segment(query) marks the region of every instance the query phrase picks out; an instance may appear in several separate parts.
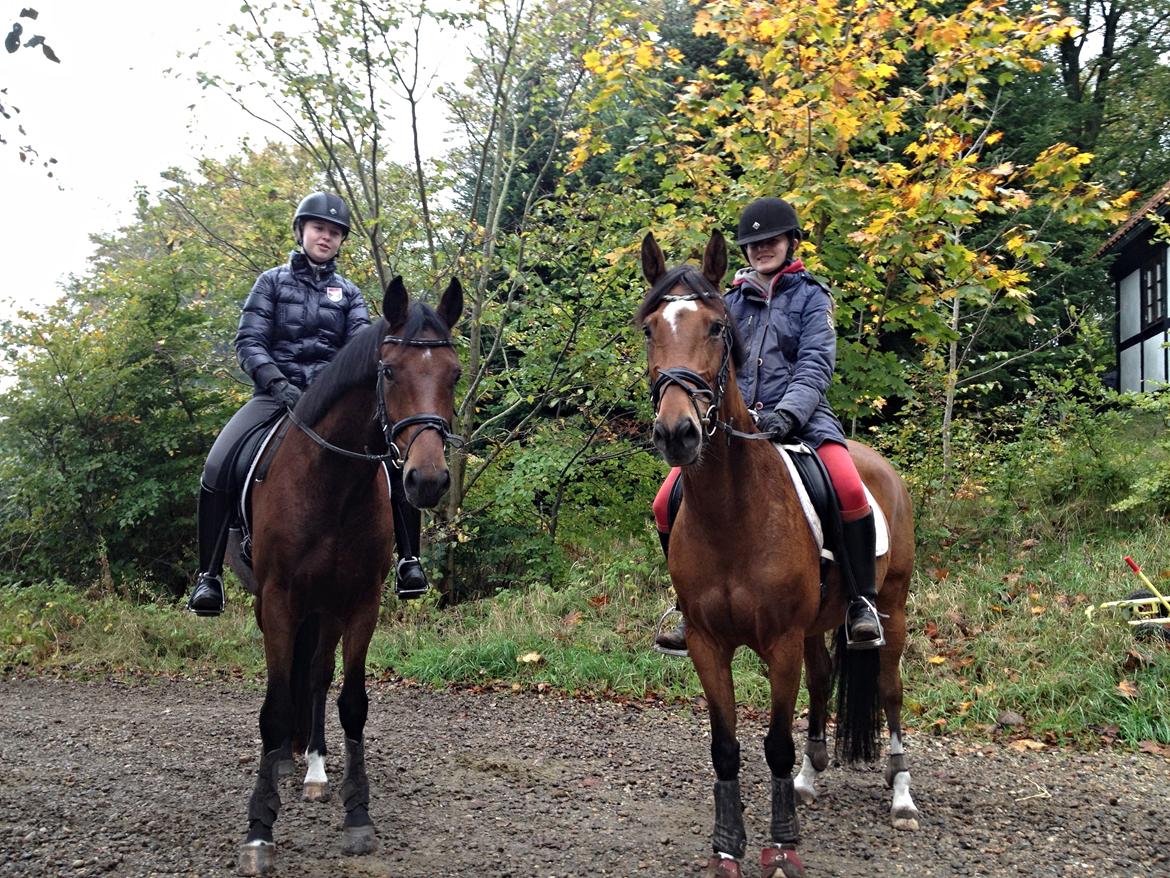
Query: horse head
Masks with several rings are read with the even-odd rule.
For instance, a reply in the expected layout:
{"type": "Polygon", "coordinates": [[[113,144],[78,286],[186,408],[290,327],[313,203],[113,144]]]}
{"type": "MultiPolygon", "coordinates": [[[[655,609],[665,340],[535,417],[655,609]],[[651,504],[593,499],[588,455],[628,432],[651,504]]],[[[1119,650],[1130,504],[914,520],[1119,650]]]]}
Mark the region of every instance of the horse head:
{"type": "Polygon", "coordinates": [[[643,276],[651,286],[635,318],[646,337],[647,357],[655,419],[652,434],[653,443],[669,465],[684,466],[696,462],[718,418],[718,410],[729,382],[735,383],[731,365],[740,356],[738,337],[719,290],[727,267],[727,250],[723,235],[716,230],[706,245],[701,270],[686,264],[667,270],[662,250],[651,232],[644,237],[641,249],[643,276]]]}
{"type": "Polygon", "coordinates": [[[417,508],[433,508],[449,488],[450,479],[445,456],[446,443],[452,439],[451,424],[454,417],[454,392],[462,370],[451,340],[450,331],[463,314],[463,291],[458,279],[452,279],[435,310],[422,303],[411,303],[401,277],[395,277],[386,287],[383,302],[383,316],[389,328],[380,348],[379,405],[383,412],[383,426],[387,440],[398,451],[396,465],[402,468],[403,483],[408,500],[417,508]]]}

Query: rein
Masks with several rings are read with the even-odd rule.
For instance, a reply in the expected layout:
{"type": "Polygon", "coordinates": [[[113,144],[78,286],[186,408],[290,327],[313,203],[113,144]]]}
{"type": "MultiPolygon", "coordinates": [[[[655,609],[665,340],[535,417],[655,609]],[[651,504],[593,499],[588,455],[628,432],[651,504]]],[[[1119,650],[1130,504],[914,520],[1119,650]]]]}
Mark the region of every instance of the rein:
{"type": "MultiPolygon", "coordinates": [[[[725,322],[721,333],[724,349],[714,388],[699,374],[684,367],[669,367],[661,370],[651,387],[651,399],[656,418],[663,393],[670,385],[677,386],[686,394],[707,437],[711,437],[718,429],[727,434],[729,444],[732,437],[753,440],[771,440],[770,433],[747,433],[739,430],[718,416],[730,371],[732,340],[730,324],[725,322]],[[704,397],[709,401],[705,413],[700,410],[698,397],[704,397]]],[[[694,301],[703,298],[698,292],[682,295],[668,295],[661,297],[664,302],[694,301]]]]}
{"type": "MultiPolygon", "coordinates": [[[[379,361],[376,385],[377,408],[376,417],[386,441],[387,451],[381,454],[357,452],[337,446],[322,437],[288,409],[288,416],[293,423],[321,448],[351,459],[373,462],[389,462],[399,469],[403,466],[413,444],[426,430],[434,430],[440,434],[444,445],[463,445],[463,440],[451,432],[450,424],[439,415],[431,413],[416,414],[391,423],[385,401],[386,384],[392,372],[391,366],[379,361]],[[395,440],[399,433],[412,426],[421,426],[404,449],[400,449],[395,440]]],[[[451,339],[420,339],[386,335],[383,339],[383,344],[394,344],[417,347],[454,347],[451,339]]]]}

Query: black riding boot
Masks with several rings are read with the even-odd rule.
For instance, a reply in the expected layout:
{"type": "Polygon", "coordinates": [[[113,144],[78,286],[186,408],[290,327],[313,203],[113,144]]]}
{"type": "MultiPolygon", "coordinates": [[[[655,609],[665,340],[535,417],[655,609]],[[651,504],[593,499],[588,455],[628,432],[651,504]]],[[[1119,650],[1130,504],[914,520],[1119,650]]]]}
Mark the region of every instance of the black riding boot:
{"type": "Polygon", "coordinates": [[[201,484],[197,516],[199,561],[199,571],[196,583],[188,602],[188,609],[200,616],[216,616],[224,612],[225,598],[222,571],[230,514],[230,496],[228,492],[212,490],[201,484]]]}
{"type": "Polygon", "coordinates": [[[847,586],[850,600],[846,621],[847,644],[849,649],[872,649],[884,645],[884,634],[876,604],[877,594],[875,576],[875,547],[876,537],[873,510],[866,516],[855,521],[843,523],[842,529],[844,557],[841,561],[842,574],[847,586]]]}
{"type": "MultiPolygon", "coordinates": [[[[686,643],[686,619],[680,615],[680,619],[676,626],[670,631],[661,631],[655,635],[654,650],[669,655],[684,657],[688,655],[686,643]]],[[[669,546],[670,532],[658,531],[664,557],[669,557],[669,546]]],[[[675,609],[671,608],[663,615],[663,619],[675,609]]]]}
{"type": "Polygon", "coordinates": [[[428,583],[419,556],[421,537],[421,512],[406,500],[401,479],[401,471],[391,465],[392,487],[391,491],[396,545],[399,558],[396,569],[395,593],[399,599],[406,600],[419,597],[427,591],[428,583]]]}

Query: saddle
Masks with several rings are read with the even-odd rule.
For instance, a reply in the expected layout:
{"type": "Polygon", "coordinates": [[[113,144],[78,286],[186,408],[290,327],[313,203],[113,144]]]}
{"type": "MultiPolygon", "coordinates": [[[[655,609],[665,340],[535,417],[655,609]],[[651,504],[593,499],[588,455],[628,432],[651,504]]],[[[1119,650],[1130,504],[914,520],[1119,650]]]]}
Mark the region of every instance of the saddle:
{"type": "MultiPolygon", "coordinates": [[[[827,470],[816,452],[804,443],[786,444],[774,443],[773,446],[785,461],[795,489],[818,548],[823,564],[835,561],[835,553],[841,551],[842,527],[839,502],[827,470]]],[[[880,557],[889,550],[889,530],[884,514],[867,485],[863,485],[867,499],[874,513],[876,537],[875,556],[880,557]]],[[[683,499],[683,482],[680,478],[675,481],[668,499],[667,512],[668,522],[672,528],[683,499]]]]}
{"type": "Polygon", "coordinates": [[[292,423],[285,414],[277,414],[273,419],[263,422],[246,435],[234,450],[230,468],[229,492],[239,503],[234,503],[229,529],[237,532],[240,546],[239,557],[247,567],[251,568],[251,486],[256,482],[262,481],[267,472],[269,464],[292,423]]]}
{"type": "MultiPolygon", "coordinates": [[[[231,496],[238,499],[229,526],[229,531],[233,531],[239,545],[238,557],[250,570],[252,563],[251,549],[252,541],[252,510],[251,506],[252,490],[255,485],[263,482],[277,451],[293,423],[287,414],[278,414],[274,419],[261,423],[239,443],[235,451],[231,466],[230,486],[231,496]]],[[[382,461],[381,465],[386,472],[386,481],[388,492],[392,483],[386,462],[382,461]]]]}

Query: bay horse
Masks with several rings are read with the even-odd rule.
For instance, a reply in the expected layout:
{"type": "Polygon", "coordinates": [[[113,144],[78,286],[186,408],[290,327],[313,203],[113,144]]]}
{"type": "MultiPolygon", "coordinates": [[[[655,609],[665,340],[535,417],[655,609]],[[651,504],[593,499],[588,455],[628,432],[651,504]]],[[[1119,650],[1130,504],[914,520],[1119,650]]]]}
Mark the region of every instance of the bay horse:
{"type": "Polygon", "coordinates": [[[278,779],[291,771],[292,752],[304,752],[308,767],[303,787],[306,800],[328,799],[324,730],[325,702],[333,676],[337,644],[342,643],[344,680],[336,705],[345,737],[346,765],[340,793],[345,812],[342,852],[349,855],[368,853],[376,847],[374,828],[368,812],[369,788],[364,762],[363,731],[369,705],[365,687],[365,658],[378,617],[381,593],[392,564],[394,533],[387,463],[401,469],[406,498],[419,509],[436,506],[450,482],[445,456],[460,365],[449,333],[463,311],[463,292],[458,280],[451,280],[436,309],[410,299],[400,276],[387,284],[382,304],[383,317],[358,331],[310,386],[289,417],[299,429],[290,429],[269,461],[267,475],[252,488],[255,618],[263,633],[267,674],[266,693],[259,717],[263,753],[248,808],[249,826],[236,863],[241,875],[264,875],[274,868],[273,826],[280,808],[278,779]]]}
{"type": "Polygon", "coordinates": [[[906,637],[905,605],[914,559],[912,504],[903,480],[877,452],[851,441],[848,449],[889,524],[889,549],[877,563],[878,609],[885,617],[885,644],[876,650],[847,651],[844,644],[845,594],[835,565],[822,577],[819,550],[785,463],[770,441],[762,441],[734,379],[744,353],[734,322],[719,291],[727,268],[726,242],[717,230],[706,244],[701,270],[686,264],[667,270],[662,250],[650,232],[641,243],[642,272],[650,287],[634,319],[645,336],[654,407],[653,444],[669,465],[682,467],[683,501],[671,533],[668,568],[687,627],[687,646],[709,705],[712,761],[716,772],[714,850],[704,874],[710,878],[739,878],[747,841],[738,780],[740,757],[731,662],[736,648],[747,645],[768,667],[772,711],[763,749],[772,775],[771,839],[760,854],[764,878],[797,878],[805,873],[795,849],[800,836],[795,797],[807,804],[816,798],[815,779],[829,764],[825,736],[830,694],[837,684],[836,752],[846,763],[878,758],[879,700],[887,721],[891,748],[884,779],[893,788],[892,819],[898,829],[916,829],[918,813],[911,797],[900,724],[902,689],[899,664],[906,637]],[[792,728],[803,657],[809,698],[809,728],[803,768],[794,780],[795,750],[792,728]],[[832,663],[825,642],[825,633],[836,630],[836,652],[832,663]]]}

